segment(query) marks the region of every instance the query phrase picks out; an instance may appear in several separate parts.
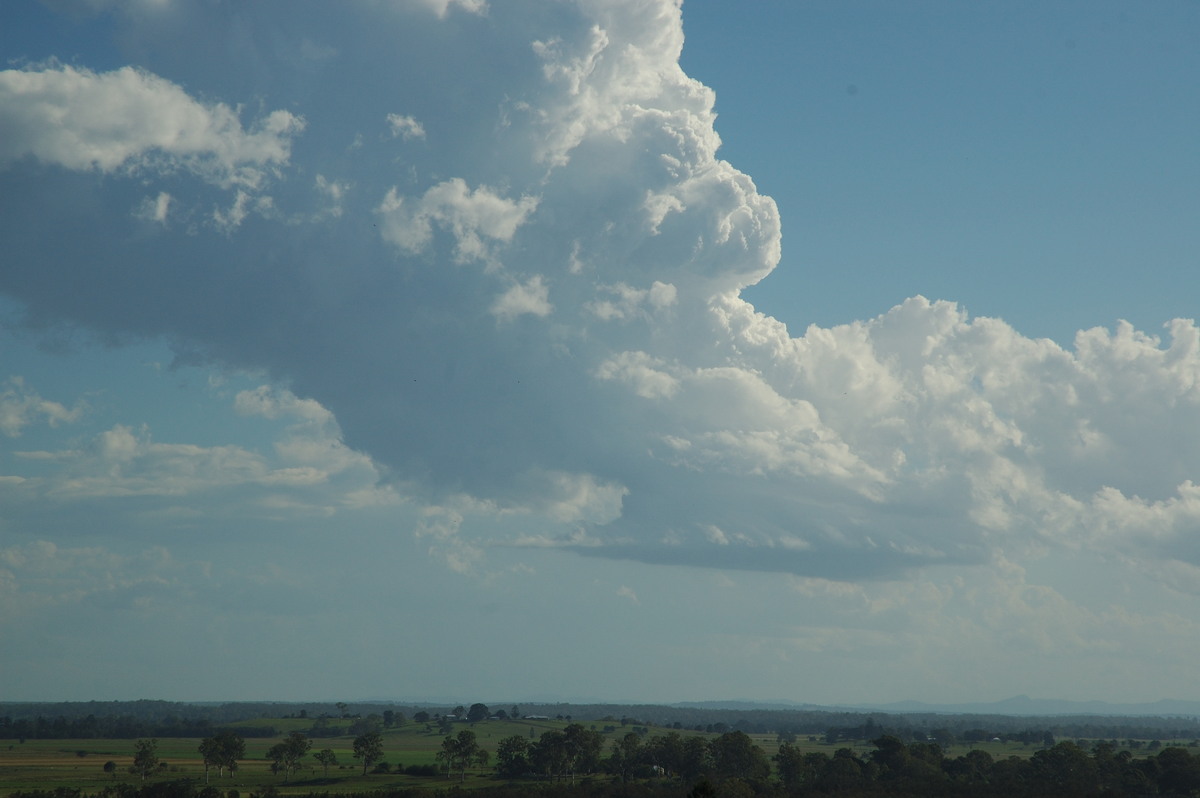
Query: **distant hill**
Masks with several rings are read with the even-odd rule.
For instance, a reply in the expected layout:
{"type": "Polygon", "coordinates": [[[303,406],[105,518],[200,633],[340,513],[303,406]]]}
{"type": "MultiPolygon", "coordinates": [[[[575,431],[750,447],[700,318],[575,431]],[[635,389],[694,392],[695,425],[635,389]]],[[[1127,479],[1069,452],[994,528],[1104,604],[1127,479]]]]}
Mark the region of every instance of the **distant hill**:
{"type": "Polygon", "coordinates": [[[937,714],[1033,717],[1099,716],[1104,717],[1200,717],[1200,701],[1167,699],[1145,703],[1114,703],[1096,700],[1090,701],[1077,701],[1053,699],[1034,699],[1024,694],[993,702],[931,703],[915,701],[827,705],[781,701],[764,701],[730,700],[674,703],[669,706],[692,709],[744,711],[763,710],[794,710],[840,712],[883,712],[902,715],[913,714],[937,714]]]}
{"type": "Polygon", "coordinates": [[[860,711],[880,711],[892,713],[974,714],[1018,716],[1085,716],[1190,717],[1200,716],[1200,702],[1165,699],[1149,703],[1111,703],[1103,701],[1075,701],[1052,699],[1036,699],[1022,695],[994,702],[976,703],[938,704],[911,701],[856,705],[845,708],[860,711]]]}
{"type": "Polygon", "coordinates": [[[812,704],[781,701],[771,702],[766,702],[743,700],[715,700],[711,701],[685,702],[672,703],[668,706],[673,707],[704,710],[734,710],[738,711],[749,710],[827,710],[831,707],[812,704]]]}

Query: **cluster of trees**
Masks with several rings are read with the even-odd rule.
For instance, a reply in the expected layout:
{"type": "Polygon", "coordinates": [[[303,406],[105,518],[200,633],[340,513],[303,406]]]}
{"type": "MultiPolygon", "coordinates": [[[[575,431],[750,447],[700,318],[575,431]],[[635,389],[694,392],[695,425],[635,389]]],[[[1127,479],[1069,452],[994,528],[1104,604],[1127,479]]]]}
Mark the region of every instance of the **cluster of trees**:
{"type": "Polygon", "coordinates": [[[209,783],[209,773],[210,767],[217,767],[219,778],[223,775],[227,769],[231,778],[237,768],[239,760],[245,756],[245,741],[242,736],[230,730],[225,730],[203,740],[198,749],[202,756],[205,775],[205,784],[209,783]]]}
{"type": "MultiPolygon", "coordinates": [[[[231,778],[238,766],[238,761],[245,757],[245,740],[235,732],[225,730],[202,740],[198,748],[204,766],[205,784],[209,783],[210,768],[216,767],[221,777],[227,769],[231,778]]],[[[136,740],[133,759],[129,772],[137,776],[143,781],[149,776],[166,768],[166,763],[161,761],[157,752],[158,740],[154,738],[136,740]]],[[[117,763],[110,761],[104,764],[104,772],[115,774],[117,763]]]]}
{"type": "Polygon", "coordinates": [[[693,784],[692,795],[701,796],[714,784],[713,794],[780,796],[925,796],[1018,798],[1025,796],[1068,798],[1075,796],[1200,796],[1200,757],[1181,747],[1164,747],[1154,756],[1138,759],[1111,740],[1095,743],[1089,752],[1072,741],[1058,742],[1028,758],[1010,757],[998,760],[978,749],[953,759],[935,742],[908,742],[889,734],[874,739],[875,750],[864,757],[845,747],[833,753],[804,751],[791,742],[782,743],[772,762],[747,734],[736,730],[711,739],[671,732],[653,737],[631,731],[616,741],[606,756],[602,756],[603,737],[573,723],[561,731],[548,731],[535,741],[516,734],[498,742],[495,770],[505,778],[541,777],[556,783],[580,774],[609,773],[626,788],[649,777],[660,783],[693,784]]]}
{"type": "MultiPolygon", "coordinates": [[[[299,766],[301,762],[311,749],[312,743],[306,734],[299,732],[292,732],[284,740],[268,749],[266,757],[272,761],[272,772],[283,774],[285,782],[299,766]]],[[[384,744],[382,733],[374,728],[356,737],[352,744],[353,757],[361,761],[364,776],[373,765],[382,760],[384,744]]],[[[323,768],[327,777],[329,767],[338,765],[336,753],[332,749],[326,748],[317,752],[314,757],[323,768]]],[[[244,742],[239,750],[239,756],[244,754],[244,742]]],[[[203,754],[209,739],[200,747],[203,754]]]]}
{"type": "Polygon", "coordinates": [[[371,713],[365,716],[360,715],[342,719],[349,720],[349,724],[341,724],[334,718],[326,714],[319,715],[307,732],[308,736],[315,738],[326,738],[350,735],[357,736],[403,725],[406,721],[405,713],[387,710],[382,713],[371,713]]]}
{"type": "Polygon", "coordinates": [[[298,767],[299,763],[311,748],[311,742],[306,735],[300,732],[293,732],[281,742],[271,747],[267,752],[267,758],[272,761],[271,770],[276,773],[282,773],[286,783],[290,774],[298,767]]]}
{"type": "Polygon", "coordinates": [[[676,732],[647,737],[635,732],[628,733],[618,740],[606,762],[607,769],[624,781],[640,776],[659,775],[669,778],[676,777],[687,783],[706,778],[721,780],[736,779],[753,782],[767,779],[771,769],[765,753],[743,731],[731,731],[712,739],[696,736],[682,736],[676,732]]]}
{"type": "Polygon", "coordinates": [[[604,740],[601,734],[578,723],[572,723],[561,730],[550,730],[543,733],[539,739],[531,740],[520,735],[514,735],[500,740],[497,746],[497,770],[503,776],[513,778],[537,775],[556,780],[568,778],[573,781],[575,774],[588,774],[600,771],[603,744],[604,740]]]}
{"type": "Polygon", "coordinates": [[[438,761],[442,763],[448,772],[458,772],[460,781],[464,781],[467,768],[474,766],[485,767],[490,759],[490,754],[478,744],[475,733],[468,729],[463,729],[455,736],[447,736],[443,741],[441,749],[436,756],[438,761]]]}
{"type": "Polygon", "coordinates": [[[663,776],[689,782],[707,776],[722,779],[766,780],[770,773],[770,764],[764,752],[742,731],[727,732],[712,740],[698,736],[684,736],[675,731],[649,738],[633,730],[617,740],[605,757],[603,735],[573,722],[560,731],[546,731],[535,741],[516,734],[503,739],[497,744],[496,769],[500,775],[509,778],[542,777],[551,781],[574,780],[574,776],[607,773],[617,776],[623,784],[639,777],[663,776]]]}

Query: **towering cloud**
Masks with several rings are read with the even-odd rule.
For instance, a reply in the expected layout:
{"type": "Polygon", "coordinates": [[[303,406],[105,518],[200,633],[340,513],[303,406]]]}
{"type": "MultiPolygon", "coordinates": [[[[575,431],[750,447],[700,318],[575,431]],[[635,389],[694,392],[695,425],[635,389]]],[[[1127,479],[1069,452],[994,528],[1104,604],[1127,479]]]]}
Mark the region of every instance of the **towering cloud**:
{"type": "MultiPolygon", "coordinates": [[[[793,334],[740,299],[740,291],[768,275],[780,258],[780,221],[773,202],[719,155],[712,92],[681,72],[682,12],[673,0],[508,0],[504,2],[298,3],[239,6],[163,3],[109,11],[138,63],[110,71],[35,63],[0,73],[0,234],[6,254],[0,290],[24,304],[30,326],[66,320],[111,336],[164,337],[186,358],[255,369],[333,413],[349,446],[369,454],[401,492],[447,513],[448,528],[431,521],[421,534],[450,536],[460,514],[526,515],[539,529],[488,543],[565,547],[585,555],[851,579],[890,579],[922,565],[987,563],[1039,547],[1088,548],[1147,564],[1171,560],[1181,586],[1194,591],[1200,555],[1188,536],[1200,515],[1194,479],[1200,465],[1200,333],[1192,321],[1172,321],[1166,342],[1125,327],[1080,332],[1073,349],[1024,337],[1000,320],[972,319],[952,303],[914,297],[870,320],[793,334]]],[[[6,430],[19,430],[28,413],[67,414],[15,386],[8,389],[6,430]]],[[[172,453],[120,429],[117,443],[156,459],[172,453]]],[[[246,479],[303,478],[308,472],[269,473],[258,462],[245,462],[246,479]]]]}

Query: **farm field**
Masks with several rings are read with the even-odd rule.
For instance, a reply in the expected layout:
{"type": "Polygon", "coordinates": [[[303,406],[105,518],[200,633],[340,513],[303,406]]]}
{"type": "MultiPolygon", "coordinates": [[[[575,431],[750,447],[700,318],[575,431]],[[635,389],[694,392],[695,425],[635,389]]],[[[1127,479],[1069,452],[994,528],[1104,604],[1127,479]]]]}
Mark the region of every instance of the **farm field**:
{"type": "MultiPolygon", "coordinates": [[[[399,772],[403,767],[435,765],[445,734],[434,725],[412,722],[383,732],[384,756],[388,772],[362,773],[361,763],[353,757],[353,736],[311,738],[312,747],[286,783],[281,775],[272,773],[267,751],[290,732],[310,728],[311,720],[264,718],[235,724],[243,732],[266,726],[275,729],[277,737],[245,737],[246,751],[235,774],[221,777],[211,768],[207,780],[226,794],[235,789],[245,796],[273,785],[280,795],[406,788],[484,787],[504,783],[491,766],[469,769],[461,785],[457,776],[413,776],[399,772]],[[338,761],[326,770],[313,755],[325,748],[333,751],[338,761]]],[[[136,739],[57,739],[53,740],[4,741],[0,748],[0,798],[17,791],[34,789],[77,788],[89,794],[118,783],[140,784],[140,778],[130,773],[136,739]]],[[[200,738],[159,738],[156,751],[164,767],[146,781],[190,780],[202,785],[205,781],[204,766],[198,751],[200,738]]],[[[517,735],[536,739],[546,731],[561,730],[569,724],[564,720],[524,719],[519,721],[497,720],[454,724],[454,733],[469,727],[482,748],[494,754],[501,739],[517,735]]],[[[999,741],[949,746],[944,753],[953,758],[974,750],[983,750],[997,760],[1012,756],[1029,758],[1042,746],[999,741]]],[[[800,736],[792,744],[803,752],[822,752],[828,755],[841,748],[849,748],[865,760],[875,748],[865,741],[829,743],[819,738],[800,736]]],[[[631,728],[599,721],[582,724],[604,736],[604,756],[631,728]]],[[[771,758],[779,749],[775,734],[750,734],[751,740],[771,758]]],[[[717,734],[650,727],[648,737],[677,731],[682,735],[715,738],[717,734]]],[[[591,778],[607,779],[606,774],[591,778]]]]}

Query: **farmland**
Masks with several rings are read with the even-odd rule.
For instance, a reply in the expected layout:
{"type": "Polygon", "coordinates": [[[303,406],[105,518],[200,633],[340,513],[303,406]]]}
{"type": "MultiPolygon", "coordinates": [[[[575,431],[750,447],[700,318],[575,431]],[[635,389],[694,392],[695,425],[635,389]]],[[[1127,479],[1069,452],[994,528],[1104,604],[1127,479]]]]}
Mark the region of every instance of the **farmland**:
{"type": "MultiPolygon", "coordinates": [[[[437,754],[445,737],[436,725],[411,722],[383,732],[384,754],[379,770],[363,776],[361,764],[353,756],[353,737],[346,735],[313,741],[312,749],[288,782],[271,772],[267,751],[291,732],[310,728],[310,720],[262,718],[239,723],[242,728],[270,727],[279,733],[271,737],[246,737],[246,752],[234,775],[220,778],[212,768],[207,779],[226,793],[232,788],[246,794],[273,785],[281,795],[411,788],[478,787],[502,783],[491,766],[468,769],[466,781],[459,785],[457,775],[413,776],[400,771],[415,766],[438,766],[437,754]],[[312,755],[325,748],[333,751],[338,762],[326,771],[312,755]]],[[[93,793],[116,783],[141,783],[130,771],[136,741],[132,739],[57,739],[12,741],[0,747],[0,797],[22,790],[70,787],[93,793]],[[110,761],[114,766],[108,773],[103,767],[110,761]]],[[[199,752],[200,738],[159,738],[156,751],[164,767],[150,781],[190,779],[205,783],[205,769],[199,752]]],[[[516,735],[534,739],[548,731],[562,731],[568,724],[567,720],[537,719],[533,720],[499,720],[454,724],[474,731],[481,748],[494,753],[500,740],[516,735]]],[[[835,748],[848,748],[865,757],[873,747],[864,741],[847,741],[834,744],[803,738],[795,743],[802,751],[832,754],[835,748]]],[[[605,754],[631,727],[599,721],[587,724],[603,737],[605,754]]],[[[974,745],[998,758],[1011,755],[1028,756],[1036,749],[1017,743],[992,743],[974,745]]],[[[770,757],[778,750],[777,735],[764,733],[748,735],[770,757]]],[[[714,739],[717,734],[683,730],[680,735],[714,739]]],[[[649,735],[671,730],[647,729],[649,735]]]]}
{"type": "Polygon", "coordinates": [[[1039,727],[1036,719],[974,716],[864,715],[812,711],[696,710],[666,707],[557,707],[576,715],[493,711],[481,703],[448,711],[390,705],[219,705],[167,706],[153,701],[114,706],[9,707],[17,711],[0,717],[0,798],[19,795],[29,798],[262,798],[275,795],[371,795],[381,797],[466,790],[484,796],[542,791],[546,796],[603,795],[683,796],[708,783],[720,794],[775,796],[919,795],[976,796],[1065,795],[1063,784],[1111,795],[1183,795],[1200,786],[1200,743],[1194,718],[1061,718],[1039,727]]]}

